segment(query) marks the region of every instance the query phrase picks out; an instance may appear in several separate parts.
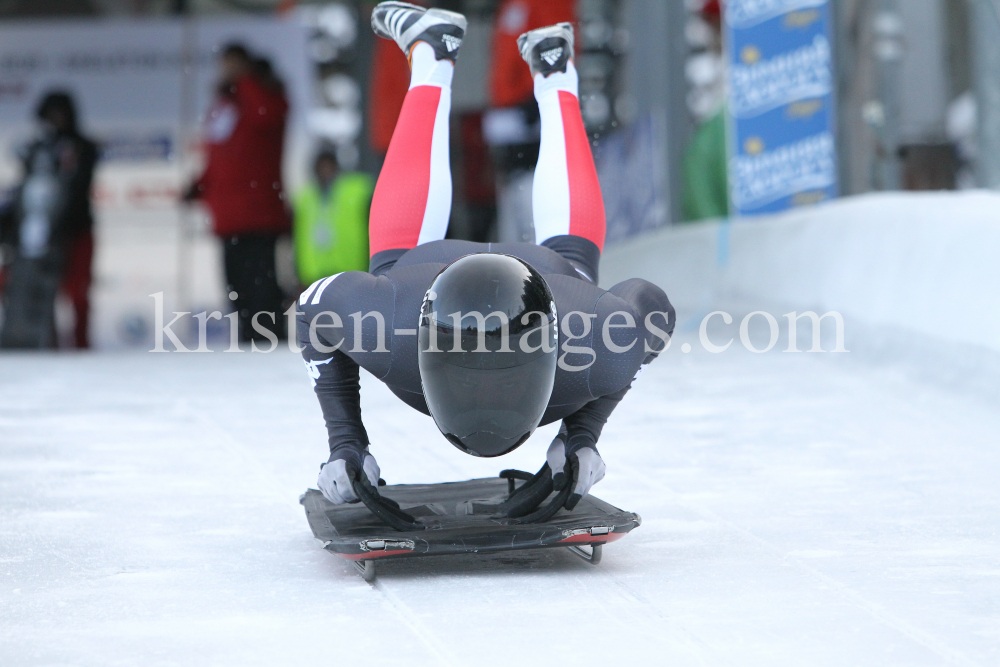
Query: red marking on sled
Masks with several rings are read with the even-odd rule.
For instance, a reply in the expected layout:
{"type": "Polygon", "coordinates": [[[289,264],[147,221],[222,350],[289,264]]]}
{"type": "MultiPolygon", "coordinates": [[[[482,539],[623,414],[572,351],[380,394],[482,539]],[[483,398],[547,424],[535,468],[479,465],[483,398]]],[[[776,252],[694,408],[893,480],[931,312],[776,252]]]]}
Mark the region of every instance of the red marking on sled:
{"type": "Polygon", "coordinates": [[[594,543],[603,543],[612,542],[624,537],[625,533],[611,533],[603,535],[592,535],[588,533],[580,533],[560,540],[559,543],[575,542],[594,543]]]}

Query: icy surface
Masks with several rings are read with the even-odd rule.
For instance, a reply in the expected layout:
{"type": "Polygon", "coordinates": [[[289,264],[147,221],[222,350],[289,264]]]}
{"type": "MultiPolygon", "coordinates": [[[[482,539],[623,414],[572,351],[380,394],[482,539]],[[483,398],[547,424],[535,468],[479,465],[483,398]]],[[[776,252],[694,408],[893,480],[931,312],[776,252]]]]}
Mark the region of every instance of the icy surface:
{"type": "MultiPolygon", "coordinates": [[[[600,447],[610,471],[596,492],[611,503],[643,515],[642,527],[605,549],[604,561],[595,568],[561,550],[482,558],[458,556],[382,564],[374,587],[312,539],[297,497],[314,479],[325,448],[322,422],[300,361],[288,353],[0,356],[0,665],[552,665],[566,662],[657,665],[1000,665],[1000,411],[985,401],[831,355],[768,353],[681,354],[679,340],[639,381],[608,425],[600,447]]],[[[494,474],[503,467],[534,469],[542,462],[551,426],[508,458],[483,461],[464,456],[440,438],[430,420],[406,408],[377,381],[364,378],[364,409],[374,450],[390,483],[446,481],[494,474]]]]}

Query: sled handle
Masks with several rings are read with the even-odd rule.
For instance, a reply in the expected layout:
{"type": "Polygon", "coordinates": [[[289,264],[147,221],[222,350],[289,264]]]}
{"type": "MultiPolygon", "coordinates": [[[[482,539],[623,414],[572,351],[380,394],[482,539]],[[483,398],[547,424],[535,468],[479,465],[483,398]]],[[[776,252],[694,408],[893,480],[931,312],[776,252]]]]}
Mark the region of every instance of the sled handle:
{"type": "Polygon", "coordinates": [[[352,487],[358,497],[370,511],[385,523],[399,531],[409,531],[422,530],[426,527],[417,522],[416,518],[402,510],[396,502],[388,498],[381,497],[376,487],[372,486],[366,476],[355,470],[351,470],[352,487]]]}
{"type": "Polygon", "coordinates": [[[577,465],[575,457],[571,457],[566,461],[565,468],[565,472],[569,478],[564,486],[549,504],[517,519],[515,523],[539,523],[547,521],[555,515],[559,509],[563,508],[568,500],[576,484],[577,474],[577,465]]]}
{"type": "Polygon", "coordinates": [[[550,503],[540,509],[540,506],[551,493],[553,489],[551,470],[547,463],[534,475],[518,470],[503,470],[499,476],[508,480],[509,487],[514,487],[514,479],[527,479],[526,483],[515,490],[511,490],[509,497],[498,508],[502,514],[518,523],[535,523],[547,521],[564,507],[576,485],[577,474],[577,462],[575,456],[566,461],[565,472],[569,478],[563,489],[559,491],[550,503]]]}
{"type": "MultiPolygon", "coordinates": [[[[527,515],[537,508],[550,494],[552,490],[552,476],[547,462],[534,476],[530,476],[526,483],[510,493],[509,497],[495,508],[501,515],[510,518],[517,518],[527,515]]],[[[508,475],[509,485],[513,484],[510,477],[521,478],[529,474],[521,471],[502,471],[501,477],[508,475]]]]}
{"type": "Polygon", "coordinates": [[[511,496],[515,493],[515,480],[528,481],[532,480],[535,476],[530,473],[515,469],[504,469],[499,474],[500,478],[508,480],[508,495],[511,496]]]}

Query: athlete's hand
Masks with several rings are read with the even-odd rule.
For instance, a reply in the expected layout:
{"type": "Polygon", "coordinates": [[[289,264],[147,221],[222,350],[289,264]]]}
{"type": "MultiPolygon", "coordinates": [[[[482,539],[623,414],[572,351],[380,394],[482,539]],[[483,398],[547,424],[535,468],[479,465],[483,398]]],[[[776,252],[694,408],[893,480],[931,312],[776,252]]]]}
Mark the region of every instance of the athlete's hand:
{"type": "Polygon", "coordinates": [[[569,438],[564,425],[549,447],[547,454],[547,460],[553,476],[553,486],[556,491],[562,490],[567,483],[572,483],[566,471],[567,460],[573,457],[577,460],[575,485],[565,507],[571,511],[587,493],[588,494],[592,486],[604,478],[606,467],[596,448],[596,444],[585,437],[569,438]]]}
{"type": "Polygon", "coordinates": [[[352,475],[356,474],[358,470],[362,470],[372,485],[377,488],[380,475],[380,469],[375,459],[366,449],[362,450],[352,446],[342,446],[335,449],[331,454],[330,460],[321,466],[318,482],[319,489],[327,500],[336,505],[347,503],[357,503],[359,499],[352,488],[352,475]]]}

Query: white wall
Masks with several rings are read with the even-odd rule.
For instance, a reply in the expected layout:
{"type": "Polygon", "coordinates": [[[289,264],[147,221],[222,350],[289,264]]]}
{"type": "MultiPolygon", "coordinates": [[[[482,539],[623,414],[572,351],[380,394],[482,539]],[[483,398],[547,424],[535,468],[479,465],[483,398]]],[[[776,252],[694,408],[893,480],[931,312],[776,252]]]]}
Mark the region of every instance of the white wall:
{"type": "Polygon", "coordinates": [[[968,191],[961,193],[888,193],[842,199],[822,206],[792,211],[779,216],[726,223],[713,222],[676,226],[606,248],[602,264],[601,284],[607,286],[629,277],[644,277],[664,288],[679,311],[679,322],[698,316],[715,305],[735,301],[754,307],[786,306],[791,310],[840,311],[846,318],[868,327],[907,331],[931,338],[1000,352],[1000,192],[968,191]]]}

